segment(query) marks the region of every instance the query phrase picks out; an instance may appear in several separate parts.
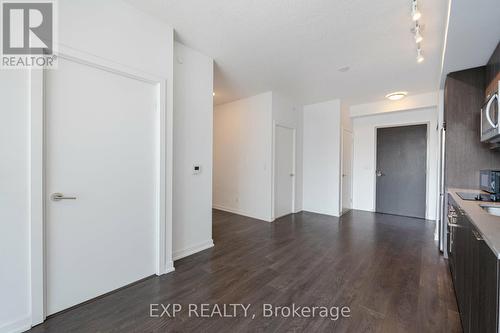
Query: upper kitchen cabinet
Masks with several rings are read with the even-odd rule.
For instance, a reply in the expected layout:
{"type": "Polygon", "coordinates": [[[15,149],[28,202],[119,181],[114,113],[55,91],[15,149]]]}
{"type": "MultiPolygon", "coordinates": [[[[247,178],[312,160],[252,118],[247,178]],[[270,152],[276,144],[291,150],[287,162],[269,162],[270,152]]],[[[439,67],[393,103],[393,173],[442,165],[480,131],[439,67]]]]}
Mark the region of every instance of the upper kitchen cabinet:
{"type": "Polygon", "coordinates": [[[485,80],[486,86],[485,93],[486,97],[490,95],[498,90],[498,83],[500,80],[500,41],[486,66],[485,72],[486,82],[485,80]]]}
{"type": "Polygon", "coordinates": [[[444,118],[446,129],[445,168],[445,186],[457,188],[478,188],[479,170],[484,169],[500,169],[500,152],[492,150],[490,144],[481,142],[481,109],[485,103],[487,92],[492,92],[498,90],[498,80],[500,80],[500,43],[486,66],[449,73],[446,79],[444,93],[444,118]]]}

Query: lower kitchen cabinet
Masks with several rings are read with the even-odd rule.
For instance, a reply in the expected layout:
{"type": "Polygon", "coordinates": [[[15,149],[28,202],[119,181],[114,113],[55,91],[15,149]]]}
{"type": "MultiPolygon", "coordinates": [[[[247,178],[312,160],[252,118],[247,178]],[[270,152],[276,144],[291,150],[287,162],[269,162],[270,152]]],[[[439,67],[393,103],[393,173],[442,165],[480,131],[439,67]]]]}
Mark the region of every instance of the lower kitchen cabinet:
{"type": "Polygon", "coordinates": [[[471,304],[471,313],[477,316],[477,328],[469,332],[497,332],[498,330],[498,269],[498,259],[488,246],[483,240],[476,239],[477,250],[476,252],[478,257],[474,258],[477,262],[476,268],[474,272],[475,282],[474,289],[476,293],[474,300],[471,304]]]}
{"type": "Polygon", "coordinates": [[[464,333],[493,333],[498,332],[499,294],[499,262],[495,253],[491,250],[465,213],[450,199],[449,204],[448,216],[449,248],[449,263],[464,333]]]}

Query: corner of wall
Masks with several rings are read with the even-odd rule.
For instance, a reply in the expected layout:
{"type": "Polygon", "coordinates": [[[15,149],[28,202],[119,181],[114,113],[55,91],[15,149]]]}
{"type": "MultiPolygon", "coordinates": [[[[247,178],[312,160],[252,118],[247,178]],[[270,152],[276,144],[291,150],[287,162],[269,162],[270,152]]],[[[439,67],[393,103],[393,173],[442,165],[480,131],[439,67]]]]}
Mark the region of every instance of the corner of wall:
{"type": "MultiPolygon", "coordinates": [[[[214,247],[214,244],[213,239],[209,238],[211,239],[205,240],[207,241],[197,243],[184,249],[175,251],[173,253],[173,261],[178,260],[191,255],[205,250],[214,247]]],[[[173,269],[173,264],[172,267],[173,269]]]]}
{"type": "Polygon", "coordinates": [[[173,198],[172,261],[203,250],[209,243],[213,247],[212,236],[212,179],[213,151],[213,59],[181,43],[175,42],[174,79],[174,148],[173,175],[174,193],[173,198]],[[201,172],[194,175],[192,171],[193,165],[201,165],[201,172]],[[197,207],[194,211],[191,207],[197,207]]]}

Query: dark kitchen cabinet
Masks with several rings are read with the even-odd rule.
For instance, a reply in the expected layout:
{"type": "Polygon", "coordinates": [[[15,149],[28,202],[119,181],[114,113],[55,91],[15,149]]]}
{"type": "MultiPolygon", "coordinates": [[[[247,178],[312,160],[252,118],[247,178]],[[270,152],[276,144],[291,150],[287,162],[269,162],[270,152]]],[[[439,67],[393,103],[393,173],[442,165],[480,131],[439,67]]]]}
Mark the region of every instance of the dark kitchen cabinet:
{"type": "Polygon", "coordinates": [[[497,332],[498,327],[498,259],[478,233],[472,235],[475,257],[474,284],[472,290],[473,294],[471,304],[473,329],[469,332],[497,332]]]}
{"type": "Polygon", "coordinates": [[[470,247],[472,262],[472,271],[470,297],[470,309],[469,332],[497,332],[498,286],[498,261],[495,255],[484,241],[479,233],[472,227],[470,235],[470,247]]]}
{"type": "Polygon", "coordinates": [[[449,231],[449,263],[464,333],[480,333],[498,332],[499,290],[498,260],[495,254],[485,242],[465,213],[450,198],[449,203],[448,225],[449,231]]]}
{"type": "Polygon", "coordinates": [[[471,291],[473,271],[471,248],[471,235],[470,225],[466,216],[457,208],[457,216],[455,220],[454,230],[455,264],[455,272],[454,285],[463,328],[464,328],[464,332],[469,332],[471,313],[471,291]]]}
{"type": "Polygon", "coordinates": [[[450,73],[446,76],[444,91],[444,123],[442,127],[446,128],[444,178],[445,186],[449,188],[476,188],[480,169],[497,169],[500,165],[500,153],[496,150],[492,150],[489,144],[480,142],[481,114],[481,109],[486,100],[487,96],[498,90],[498,83],[500,79],[500,42],[486,65],[450,73]]]}

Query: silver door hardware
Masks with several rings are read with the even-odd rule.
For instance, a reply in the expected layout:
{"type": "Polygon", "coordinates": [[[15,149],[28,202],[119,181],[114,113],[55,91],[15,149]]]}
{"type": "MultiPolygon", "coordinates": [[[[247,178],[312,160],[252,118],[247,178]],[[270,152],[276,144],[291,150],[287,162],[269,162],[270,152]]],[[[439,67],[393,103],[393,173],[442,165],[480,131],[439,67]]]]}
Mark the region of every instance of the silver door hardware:
{"type": "Polygon", "coordinates": [[[290,173],[290,177],[294,177],[294,174],[292,173],[290,173]]]}
{"type": "Polygon", "coordinates": [[[477,241],[482,241],[483,239],[482,237],[476,230],[472,229],[471,228],[472,233],[477,241]]]}
{"type": "Polygon", "coordinates": [[[70,200],[76,200],[76,197],[67,197],[65,196],[61,193],[53,193],[51,196],[51,200],[53,201],[70,200]]]}
{"type": "Polygon", "coordinates": [[[376,170],[376,176],[379,177],[384,176],[384,173],[380,170],[376,170]]]}

